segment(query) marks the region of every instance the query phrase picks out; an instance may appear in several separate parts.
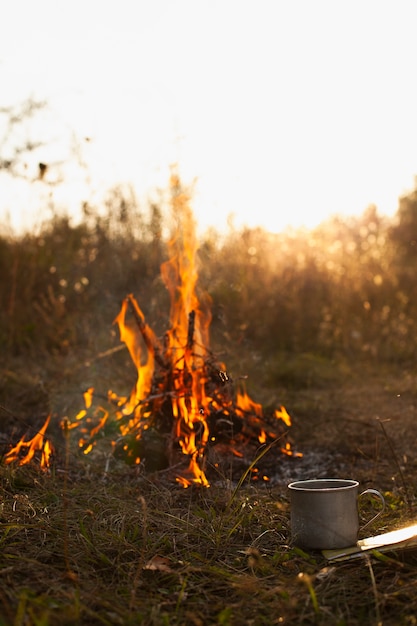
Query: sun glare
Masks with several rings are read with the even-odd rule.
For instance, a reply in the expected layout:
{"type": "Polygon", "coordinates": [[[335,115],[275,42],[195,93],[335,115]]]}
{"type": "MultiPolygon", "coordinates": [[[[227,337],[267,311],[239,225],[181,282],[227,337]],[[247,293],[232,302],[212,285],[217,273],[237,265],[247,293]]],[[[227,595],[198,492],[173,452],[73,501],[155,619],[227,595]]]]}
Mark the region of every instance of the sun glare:
{"type": "Polygon", "coordinates": [[[359,215],[372,203],[384,214],[394,214],[399,196],[412,188],[416,167],[417,126],[415,122],[416,94],[412,81],[415,53],[414,21],[405,6],[391,8],[378,4],[377,21],[374,4],[359,7],[328,2],[304,3],[302,13],[290,4],[267,1],[256,7],[251,3],[173,3],[160,0],[154,3],[127,3],[116,12],[97,2],[73,4],[70,11],[58,11],[53,3],[48,3],[48,19],[28,1],[23,24],[20,10],[10,3],[8,25],[0,31],[0,80],[11,103],[32,95],[47,102],[37,137],[43,142],[32,164],[28,156],[26,175],[36,180],[39,160],[50,165],[42,185],[36,185],[29,203],[27,191],[8,193],[0,209],[16,216],[25,211],[24,223],[37,214],[39,205],[68,205],[73,213],[82,202],[96,201],[104,189],[120,183],[132,184],[142,197],[168,184],[170,167],[176,163],[185,182],[196,180],[194,208],[201,230],[211,225],[224,231],[232,221],[236,226],[259,226],[275,232],[289,226],[315,226],[332,214],[359,215]],[[60,176],[66,179],[60,189],[56,182],[60,176]],[[26,54],[32,48],[37,55],[26,54]]]}

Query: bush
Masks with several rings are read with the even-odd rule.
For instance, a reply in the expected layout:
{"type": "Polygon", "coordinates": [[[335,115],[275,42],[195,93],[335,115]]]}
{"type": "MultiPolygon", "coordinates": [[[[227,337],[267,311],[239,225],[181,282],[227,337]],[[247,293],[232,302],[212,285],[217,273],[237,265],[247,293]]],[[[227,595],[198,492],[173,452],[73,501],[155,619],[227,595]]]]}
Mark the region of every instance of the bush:
{"type": "MultiPolygon", "coordinates": [[[[369,358],[401,363],[413,357],[416,346],[415,328],[416,306],[414,299],[415,269],[409,258],[415,251],[409,223],[415,218],[416,192],[401,200],[396,220],[383,219],[372,206],[358,218],[333,218],[311,231],[301,230],[272,234],[258,228],[229,231],[222,236],[211,229],[200,240],[198,254],[198,282],[200,293],[207,292],[211,296],[213,317],[211,328],[212,344],[237,352],[251,351],[261,354],[284,352],[313,353],[326,357],[369,358]]],[[[75,226],[68,217],[55,217],[45,224],[40,232],[0,239],[1,295],[2,299],[0,345],[7,354],[65,353],[83,345],[95,349],[107,333],[125,295],[134,293],[151,325],[161,334],[166,330],[169,316],[169,296],[160,276],[160,266],[167,257],[169,222],[163,202],[141,210],[134,197],[117,188],[108,196],[105,211],[84,206],[84,220],[75,226]]]]}

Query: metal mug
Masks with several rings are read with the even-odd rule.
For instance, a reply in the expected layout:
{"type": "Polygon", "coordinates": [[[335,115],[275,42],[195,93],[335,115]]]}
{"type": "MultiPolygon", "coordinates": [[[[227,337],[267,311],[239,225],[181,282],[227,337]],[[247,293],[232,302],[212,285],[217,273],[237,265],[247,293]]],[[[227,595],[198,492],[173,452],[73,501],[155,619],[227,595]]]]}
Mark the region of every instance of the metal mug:
{"type": "Polygon", "coordinates": [[[355,545],[358,539],[359,525],[359,519],[358,502],[360,497],[369,494],[377,497],[382,503],[382,509],[367,522],[363,527],[367,526],[381,514],[385,507],[385,501],[383,495],[375,489],[366,489],[358,494],[359,482],[355,480],[323,478],[322,479],[302,480],[293,482],[288,485],[291,503],[291,533],[294,544],[304,548],[319,549],[336,549],[355,545]]]}

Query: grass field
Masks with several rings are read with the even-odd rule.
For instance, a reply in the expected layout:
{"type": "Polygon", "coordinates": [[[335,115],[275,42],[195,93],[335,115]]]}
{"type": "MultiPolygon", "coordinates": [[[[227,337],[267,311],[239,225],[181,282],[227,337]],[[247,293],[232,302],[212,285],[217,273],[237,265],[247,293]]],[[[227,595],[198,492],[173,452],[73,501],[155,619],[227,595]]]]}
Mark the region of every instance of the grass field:
{"type": "MultiPolygon", "coordinates": [[[[108,624],[181,625],[360,624],[415,624],[417,611],[417,553],[412,550],[367,556],[341,563],[328,563],[320,552],[304,552],[292,543],[287,485],[293,479],[331,476],[358,479],[363,487],[375,487],[384,493],[388,507],[365,534],[389,531],[415,520],[417,483],[415,445],[417,388],[416,367],[414,245],[409,233],[415,200],[414,195],[404,201],[396,223],[386,223],[371,209],[355,222],[330,222],[317,231],[272,235],[258,231],[231,232],[221,238],[209,233],[198,245],[198,295],[211,305],[211,349],[233,380],[244,380],[251,398],[266,409],[284,406],[293,420],[287,434],[294,455],[284,454],[275,444],[256,461],[263,449],[260,441],[250,441],[239,458],[227,445],[208,448],[204,465],[210,487],[192,483],[186,489],[177,482],[178,466],[158,468],[128,464],[115,456],[111,438],[105,432],[87,456],[80,451],[78,431],[64,428],[84,406],[83,392],[93,385],[99,398],[111,391],[128,396],[138,374],[113,322],[127,293],[134,293],[157,337],[165,332],[171,303],[160,275],[160,265],[168,259],[163,212],[154,206],[149,220],[134,206],[120,215],[116,205],[106,218],[95,216],[77,227],[61,217],[22,238],[7,236],[0,240],[2,280],[0,399],[0,578],[0,625],[108,624]],[[6,463],[8,451],[23,437],[30,439],[51,416],[47,436],[55,451],[49,469],[41,470],[37,453],[29,464],[6,463]]],[[[372,515],[373,503],[365,501],[360,511],[362,523],[372,515]]]]}

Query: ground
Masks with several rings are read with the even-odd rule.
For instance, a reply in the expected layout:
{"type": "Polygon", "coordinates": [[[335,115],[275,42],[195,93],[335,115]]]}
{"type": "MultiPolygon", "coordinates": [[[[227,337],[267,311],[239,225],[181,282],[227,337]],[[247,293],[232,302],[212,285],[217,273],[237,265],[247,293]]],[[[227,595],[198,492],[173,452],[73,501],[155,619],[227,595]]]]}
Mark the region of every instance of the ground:
{"type": "MultiPolygon", "coordinates": [[[[407,497],[414,497],[413,475],[417,464],[415,452],[415,438],[417,403],[417,373],[409,369],[366,362],[353,363],[339,362],[325,362],[304,356],[296,361],[301,365],[296,376],[293,371],[279,374],[273,387],[267,379],[253,391],[252,398],[267,407],[285,405],[293,421],[288,436],[294,456],[281,455],[275,448],[260,462],[274,485],[284,487],[290,480],[328,476],[358,479],[365,487],[371,486],[384,490],[398,489],[407,497]]],[[[15,361],[13,368],[4,369],[0,380],[1,404],[2,408],[0,436],[4,451],[24,433],[28,426],[39,428],[48,414],[53,414],[49,433],[58,446],[62,445],[62,433],[59,423],[66,415],[71,421],[83,406],[82,391],[91,384],[104,394],[110,388],[126,393],[134,380],[134,375],[124,359],[119,358],[115,367],[112,359],[93,364],[84,356],[77,359],[70,357],[55,359],[54,367],[43,368],[36,364],[28,368],[25,361],[15,361]]],[[[230,459],[235,466],[235,477],[252,461],[258,449],[255,441],[255,447],[248,447],[244,460],[230,459]]]]}
{"type": "MultiPolygon", "coordinates": [[[[327,563],[321,554],[303,552],[291,544],[287,484],[293,479],[323,477],[357,478],[363,488],[372,487],[384,492],[388,508],[366,533],[384,532],[412,521],[416,510],[415,426],[417,387],[413,370],[366,363],[326,363],[303,357],[297,376],[283,370],[257,388],[258,400],[268,405],[284,404],[293,419],[289,435],[294,456],[283,455],[273,449],[258,462],[269,482],[237,481],[244,473],[244,464],[228,458],[223,466],[234,469],[221,477],[213,473],[212,487],[181,489],[167,472],[145,473],[112,461],[98,449],[89,457],[80,457],[75,441],[66,439],[58,423],[65,416],[72,418],[82,406],[82,388],[92,383],[101,390],[131,384],[123,380],[124,358],[90,363],[83,358],[65,357],[43,366],[17,362],[1,371],[1,443],[3,452],[25,432],[27,425],[40,426],[50,411],[53,417],[51,436],[59,450],[52,473],[41,473],[38,468],[1,466],[2,496],[1,520],[3,548],[0,573],[6,585],[0,595],[0,624],[64,623],[99,624],[239,624],[414,624],[417,601],[415,578],[417,563],[414,551],[335,565],[327,563]]],[[[360,515],[368,518],[373,505],[370,501],[360,515]]]]}

